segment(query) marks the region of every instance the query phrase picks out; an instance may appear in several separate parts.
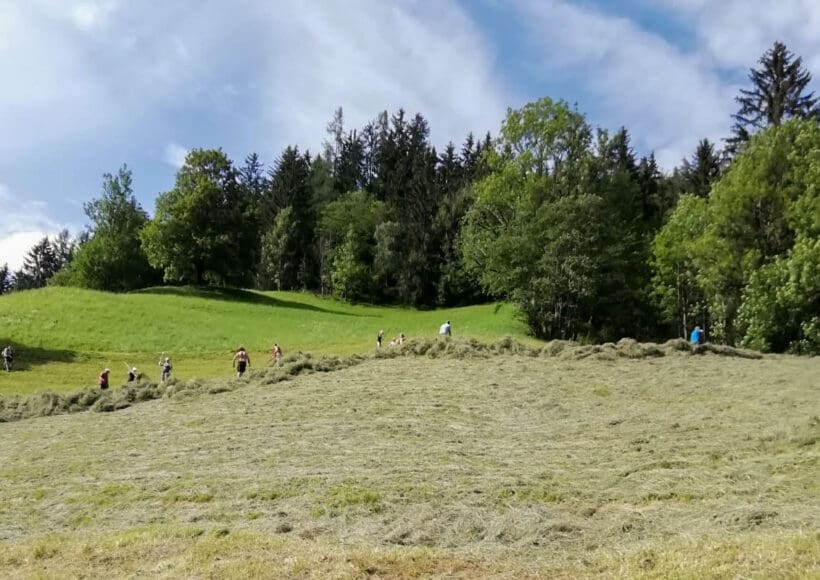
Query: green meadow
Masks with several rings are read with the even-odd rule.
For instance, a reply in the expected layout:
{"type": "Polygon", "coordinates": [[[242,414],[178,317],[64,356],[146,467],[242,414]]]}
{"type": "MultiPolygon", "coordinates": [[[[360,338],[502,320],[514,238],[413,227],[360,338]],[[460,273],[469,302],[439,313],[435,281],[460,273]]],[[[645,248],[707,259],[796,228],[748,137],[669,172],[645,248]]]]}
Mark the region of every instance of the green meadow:
{"type": "Polygon", "coordinates": [[[654,345],[627,340],[600,345],[532,341],[509,305],[488,305],[437,311],[355,306],[304,294],[174,288],[121,295],[51,288],[0,297],[1,339],[14,341],[18,354],[16,370],[0,378],[0,577],[23,578],[589,578],[810,578],[820,576],[820,360],[706,345],[697,356],[682,339],[654,345]],[[231,354],[240,343],[249,348],[255,364],[245,378],[232,377],[231,354]],[[175,372],[168,384],[156,384],[156,361],[163,350],[174,360],[175,372]],[[128,362],[150,373],[142,382],[122,388],[116,378],[128,362]],[[112,390],[95,389],[95,376],[104,365],[115,371],[112,390]],[[386,342],[403,332],[409,339],[403,346],[375,348],[377,330],[384,329],[386,342]],[[284,347],[285,359],[272,365],[267,354],[274,340],[284,347]],[[453,322],[454,339],[436,337],[440,322],[453,322]]]}
{"type": "Polygon", "coordinates": [[[114,294],[68,288],[49,288],[0,296],[0,344],[11,342],[16,350],[15,372],[0,375],[0,394],[24,394],[46,390],[63,391],[95,385],[98,373],[105,367],[112,369],[112,385],[125,380],[127,365],[137,366],[150,380],[159,379],[158,357],[165,352],[174,365],[173,376],[181,379],[230,377],[232,354],[240,344],[249,349],[253,366],[268,363],[273,342],[280,343],[285,354],[300,352],[341,355],[367,352],[375,347],[377,332],[384,329],[386,344],[403,332],[408,338],[435,337],[440,324],[450,318],[455,335],[489,341],[508,336],[527,342],[525,324],[516,318],[514,308],[502,303],[432,311],[421,311],[399,308],[351,305],[309,294],[167,287],[126,294],[114,294]]]}

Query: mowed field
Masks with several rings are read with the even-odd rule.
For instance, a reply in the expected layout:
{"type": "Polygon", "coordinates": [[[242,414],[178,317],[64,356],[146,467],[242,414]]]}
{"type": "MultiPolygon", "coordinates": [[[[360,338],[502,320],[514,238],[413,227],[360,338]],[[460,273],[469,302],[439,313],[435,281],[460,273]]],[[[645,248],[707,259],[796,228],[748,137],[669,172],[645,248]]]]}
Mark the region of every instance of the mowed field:
{"type": "Polygon", "coordinates": [[[454,335],[492,341],[507,336],[532,343],[526,336],[526,328],[509,305],[494,304],[433,311],[418,311],[401,308],[355,306],[306,294],[168,287],[127,294],[114,294],[76,289],[55,287],[0,296],[0,344],[13,344],[16,350],[15,373],[0,373],[0,395],[24,394],[48,390],[63,392],[96,385],[97,375],[106,367],[112,370],[111,384],[119,384],[126,379],[127,365],[134,365],[154,382],[159,379],[158,359],[165,352],[174,364],[173,376],[180,379],[230,377],[232,354],[241,345],[249,349],[253,365],[267,364],[274,341],[281,345],[286,355],[300,351],[321,354],[345,355],[373,350],[378,330],[384,330],[386,343],[403,332],[410,338],[435,337],[440,324],[449,318],[453,323],[454,335]]]}
{"type": "Polygon", "coordinates": [[[550,353],[499,354],[465,345],[450,350],[406,346],[396,358],[367,358],[335,371],[297,375],[295,360],[283,369],[257,370],[248,380],[224,382],[228,392],[210,393],[207,385],[110,413],[87,412],[0,423],[0,577],[287,577],[312,578],[423,577],[473,578],[582,577],[784,578],[820,576],[820,452],[820,359],[772,355],[758,359],[667,351],[665,357],[621,358],[616,347],[602,350],[567,346],[550,353]],[[271,378],[291,368],[291,379],[275,383],[271,378]]]}

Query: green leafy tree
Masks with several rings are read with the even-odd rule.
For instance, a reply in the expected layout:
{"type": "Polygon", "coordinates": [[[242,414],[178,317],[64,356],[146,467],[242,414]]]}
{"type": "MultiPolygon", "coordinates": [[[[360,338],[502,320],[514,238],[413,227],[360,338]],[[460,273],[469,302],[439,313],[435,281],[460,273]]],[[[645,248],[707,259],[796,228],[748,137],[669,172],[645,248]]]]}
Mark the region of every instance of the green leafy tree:
{"type": "Polygon", "coordinates": [[[513,300],[518,303],[535,335],[545,338],[568,338],[589,333],[599,285],[606,229],[603,220],[607,204],[603,198],[588,191],[593,187],[593,161],[590,150],[591,130],[582,116],[562,103],[545,98],[518,111],[509,111],[496,148],[486,152],[489,174],[475,185],[475,202],[467,215],[462,232],[462,250],[466,266],[477,278],[488,293],[513,300]]]}
{"type": "Polygon", "coordinates": [[[161,273],[150,265],[141,244],[140,233],[148,222],[147,213],[142,209],[133,192],[132,172],[124,165],[116,175],[103,174],[102,196],[84,205],[84,210],[91,222],[91,237],[80,246],[70,267],[58,283],[109,291],[122,292],[149,286],[161,282],[161,273]]]}
{"type": "MultiPolygon", "coordinates": [[[[742,338],[742,328],[738,330],[737,317],[744,290],[756,270],[787,255],[794,245],[798,230],[813,219],[811,215],[818,205],[813,200],[817,194],[817,153],[820,149],[820,127],[815,122],[793,120],[759,133],[736,159],[713,188],[709,206],[709,224],[701,242],[699,283],[705,292],[714,326],[712,334],[732,344],[742,338]]],[[[816,235],[807,230],[810,242],[816,235]]]]}
{"type": "Polygon", "coordinates": [[[380,222],[374,232],[375,243],[372,274],[375,287],[379,289],[378,298],[383,301],[392,302],[398,301],[396,275],[400,268],[400,263],[402,259],[401,244],[403,224],[390,220],[380,222]]]}
{"type": "Polygon", "coordinates": [[[752,83],[752,89],[741,89],[736,101],[741,106],[734,116],[733,136],[728,140],[731,152],[737,152],[740,147],[745,144],[756,131],[772,126],[778,126],[788,119],[814,119],[816,123],[820,117],[819,100],[807,89],[812,77],[810,72],[803,66],[802,58],[795,55],[781,42],[776,42],[758,61],[760,68],[750,70],[749,79],[752,83]]]}
{"type": "Polygon", "coordinates": [[[340,245],[334,253],[333,261],[332,280],[334,294],[345,300],[352,300],[359,299],[370,294],[370,269],[362,255],[362,241],[358,239],[354,230],[349,230],[344,242],[340,245]]]}
{"type": "Polygon", "coordinates": [[[794,231],[795,241],[793,246],[759,268],[751,271],[748,284],[744,289],[738,317],[744,345],[761,350],[778,352],[785,351],[809,354],[820,354],[820,128],[809,123],[794,126],[794,140],[786,162],[791,165],[780,185],[791,192],[785,194],[784,211],[789,228],[794,231]]]}
{"type": "Polygon", "coordinates": [[[296,224],[291,207],[286,207],[277,214],[272,227],[266,231],[261,240],[261,255],[258,276],[257,287],[266,290],[274,289],[279,290],[289,288],[296,276],[296,265],[290,258],[289,248],[293,246],[293,240],[297,237],[296,224]]]}
{"type": "Polygon", "coordinates": [[[366,191],[355,191],[347,193],[337,200],[326,205],[322,210],[318,227],[318,234],[330,264],[327,274],[330,278],[328,281],[334,293],[347,300],[370,299],[374,293],[371,285],[363,282],[363,274],[370,276],[375,250],[375,229],[385,216],[384,203],[374,200],[366,191]],[[337,270],[343,266],[345,273],[337,275],[337,270]],[[361,268],[353,267],[355,260],[361,268]],[[342,287],[336,285],[340,281],[344,282],[342,287]],[[339,259],[341,251],[346,255],[339,259]]]}
{"type": "Polygon", "coordinates": [[[661,307],[661,312],[667,322],[678,330],[678,335],[685,338],[696,323],[706,328],[706,306],[704,294],[698,283],[698,269],[699,242],[708,224],[708,202],[703,198],[690,195],[681,197],[676,208],[668,221],[655,237],[652,244],[653,289],[661,307]]]}
{"type": "Polygon", "coordinates": [[[749,283],[744,290],[742,303],[738,315],[740,325],[744,330],[744,346],[767,352],[780,352],[789,351],[801,354],[820,355],[820,237],[800,236],[791,250],[785,255],[752,272],[749,283]]]}
{"type": "Polygon", "coordinates": [[[166,282],[244,286],[253,279],[258,261],[258,228],[253,202],[238,181],[237,172],[232,163],[221,150],[193,150],[187,154],[185,163],[177,174],[175,188],[157,197],[155,217],[141,232],[141,238],[151,266],[162,269],[166,282]]]}

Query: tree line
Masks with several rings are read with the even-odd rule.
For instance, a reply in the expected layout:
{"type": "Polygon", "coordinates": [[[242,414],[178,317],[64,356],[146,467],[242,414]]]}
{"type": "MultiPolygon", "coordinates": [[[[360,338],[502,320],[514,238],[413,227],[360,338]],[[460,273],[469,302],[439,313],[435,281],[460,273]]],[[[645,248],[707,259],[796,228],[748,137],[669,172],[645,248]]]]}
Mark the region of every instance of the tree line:
{"type": "Polygon", "coordinates": [[[684,334],[697,323],[708,330],[711,339],[771,351],[819,352],[820,339],[820,106],[808,87],[811,77],[800,59],[778,41],[750,72],[751,89],[741,89],[732,132],[723,151],[706,139],[670,174],[661,173],[653,155],[636,156],[626,127],[612,133],[594,126],[575,108],[547,97],[509,111],[496,137],[468,135],[460,146],[450,143],[440,152],[431,144],[429,126],[422,114],[382,113],[360,129],[347,129],[341,108],[328,125],[328,139],[319,155],[289,145],[269,168],[253,153],[238,166],[221,150],[190,150],[171,190],[158,195],[153,218],[137,203],[129,168],[104,176],[101,196],[84,205],[91,227],[74,241],[66,232],[33,246],[20,272],[0,271],[0,292],[57,284],[112,291],[126,291],[161,284],[216,285],[319,292],[352,301],[428,307],[461,305],[502,298],[516,303],[535,337],[610,341],[625,336],[645,339],[684,334]]]}

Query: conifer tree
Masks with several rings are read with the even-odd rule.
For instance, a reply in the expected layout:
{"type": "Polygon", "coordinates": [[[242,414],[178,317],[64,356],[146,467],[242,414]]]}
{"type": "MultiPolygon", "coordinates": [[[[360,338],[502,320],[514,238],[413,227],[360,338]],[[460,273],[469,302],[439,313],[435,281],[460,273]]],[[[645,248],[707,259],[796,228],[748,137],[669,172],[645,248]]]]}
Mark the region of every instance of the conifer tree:
{"type": "Polygon", "coordinates": [[[708,197],[713,183],[718,179],[721,169],[720,153],[716,151],[713,144],[707,139],[701,139],[691,160],[684,160],[680,173],[683,181],[684,192],[700,197],[708,197]]]}
{"type": "Polygon", "coordinates": [[[803,65],[802,58],[789,51],[785,44],[778,41],[758,60],[760,68],[750,70],[749,78],[753,85],[751,89],[741,89],[735,101],[741,106],[734,116],[733,136],[728,139],[730,153],[734,153],[757,131],[770,126],[778,126],[790,118],[808,119],[813,117],[820,120],[820,112],[818,101],[813,92],[805,92],[813,76],[803,65]]]}

